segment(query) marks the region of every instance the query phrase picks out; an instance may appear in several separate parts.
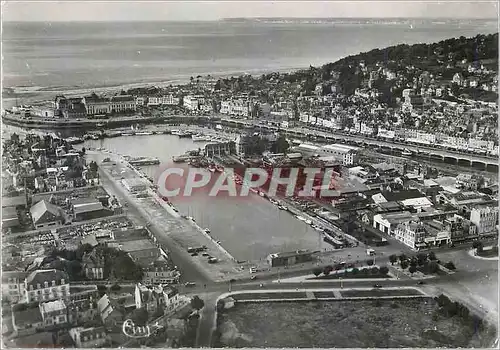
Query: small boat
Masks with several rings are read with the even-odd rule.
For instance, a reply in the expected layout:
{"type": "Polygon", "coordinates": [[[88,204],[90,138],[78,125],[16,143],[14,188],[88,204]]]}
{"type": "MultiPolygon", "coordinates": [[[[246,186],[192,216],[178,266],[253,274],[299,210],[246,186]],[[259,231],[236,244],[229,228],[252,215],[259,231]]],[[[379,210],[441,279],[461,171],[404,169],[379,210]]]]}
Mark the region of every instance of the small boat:
{"type": "Polygon", "coordinates": [[[404,156],[411,156],[413,153],[409,150],[405,148],[401,154],[404,156]]]}
{"type": "Polygon", "coordinates": [[[136,132],[136,135],[150,135],[154,134],[151,132],[146,131],[142,132],[136,132]]]}
{"type": "Polygon", "coordinates": [[[281,210],[288,210],[288,208],[282,205],[280,205],[277,207],[281,210]]]}
{"type": "Polygon", "coordinates": [[[173,135],[175,135],[179,136],[181,133],[181,131],[176,129],[172,129],[170,133],[173,135]]]}
{"type": "Polygon", "coordinates": [[[133,136],[134,134],[135,133],[124,132],[120,134],[122,135],[120,136],[133,136]]]}
{"type": "Polygon", "coordinates": [[[99,127],[103,127],[106,125],[103,123],[97,123],[96,126],[99,127]]]}
{"type": "Polygon", "coordinates": [[[192,133],[188,131],[184,131],[186,132],[181,132],[176,136],[179,136],[181,138],[190,138],[192,137],[192,133]]]}
{"type": "Polygon", "coordinates": [[[196,142],[203,142],[212,140],[209,137],[201,134],[191,135],[193,141],[196,142]]]}

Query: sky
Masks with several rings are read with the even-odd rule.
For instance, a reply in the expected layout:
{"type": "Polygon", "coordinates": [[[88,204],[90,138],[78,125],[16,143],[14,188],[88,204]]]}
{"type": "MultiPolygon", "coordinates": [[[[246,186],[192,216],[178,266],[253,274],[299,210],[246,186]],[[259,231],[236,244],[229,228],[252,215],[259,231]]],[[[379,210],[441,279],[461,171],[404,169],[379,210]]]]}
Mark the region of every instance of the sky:
{"type": "Polygon", "coordinates": [[[366,18],[410,17],[425,18],[497,18],[498,13],[497,1],[455,1],[451,0],[431,1],[410,1],[406,0],[396,1],[339,1],[335,0],[327,1],[266,1],[262,0],[252,1],[168,1],[164,2],[156,1],[97,1],[93,2],[75,1],[19,1],[10,0],[2,2],[2,17],[4,21],[133,21],[214,20],[233,17],[324,17],[347,18],[351,17],[366,18]]]}

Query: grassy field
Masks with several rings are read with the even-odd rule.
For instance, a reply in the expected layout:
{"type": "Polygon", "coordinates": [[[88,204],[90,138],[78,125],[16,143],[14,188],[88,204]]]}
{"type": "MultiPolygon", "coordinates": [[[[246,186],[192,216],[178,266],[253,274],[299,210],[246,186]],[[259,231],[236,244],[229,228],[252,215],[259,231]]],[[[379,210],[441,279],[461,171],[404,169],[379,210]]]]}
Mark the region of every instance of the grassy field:
{"type": "Polygon", "coordinates": [[[371,347],[375,348],[424,347],[480,347],[486,345],[486,336],[465,325],[455,316],[449,319],[437,312],[437,303],[432,299],[414,298],[395,300],[382,299],[376,300],[342,301],[318,301],[294,303],[259,303],[241,304],[220,314],[218,322],[218,332],[220,336],[214,346],[219,347],[343,347],[371,347]]]}
{"type": "Polygon", "coordinates": [[[232,295],[232,298],[236,300],[244,300],[265,299],[291,299],[306,298],[306,292],[287,292],[285,293],[245,293],[232,295]]]}
{"type": "Polygon", "coordinates": [[[340,291],[341,295],[346,298],[353,297],[370,297],[391,296],[417,296],[423,294],[417,290],[413,289],[395,289],[391,290],[385,289],[373,289],[371,290],[350,290],[340,291]]]}

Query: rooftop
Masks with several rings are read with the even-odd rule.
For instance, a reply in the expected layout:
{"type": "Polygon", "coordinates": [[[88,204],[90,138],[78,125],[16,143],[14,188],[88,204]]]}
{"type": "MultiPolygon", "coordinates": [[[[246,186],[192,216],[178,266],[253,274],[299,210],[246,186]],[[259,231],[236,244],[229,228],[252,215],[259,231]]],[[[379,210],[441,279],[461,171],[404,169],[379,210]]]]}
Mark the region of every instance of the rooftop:
{"type": "Polygon", "coordinates": [[[39,221],[42,216],[47,212],[48,212],[55,216],[59,216],[59,208],[56,206],[44,200],[41,200],[30,208],[30,212],[33,220],[35,222],[39,221]]]}
{"type": "Polygon", "coordinates": [[[51,301],[40,304],[41,312],[44,313],[48,313],[57,311],[61,311],[66,309],[66,306],[62,300],[54,300],[56,301],[51,301]]]}
{"type": "Polygon", "coordinates": [[[340,152],[344,152],[346,153],[350,151],[356,151],[360,149],[357,147],[339,144],[328,144],[330,145],[325,145],[320,148],[331,150],[332,150],[340,152]]]}
{"type": "Polygon", "coordinates": [[[142,239],[138,240],[134,240],[121,242],[120,246],[122,250],[128,252],[132,252],[151,249],[157,249],[151,242],[150,240],[146,239],[142,239]]]}
{"type": "Polygon", "coordinates": [[[64,272],[59,270],[53,269],[47,270],[38,270],[34,271],[28,275],[26,281],[28,288],[31,284],[35,290],[39,283],[42,289],[44,286],[44,282],[48,282],[51,287],[52,281],[55,281],[56,285],[61,285],[63,280],[65,284],[69,283],[69,279],[68,275],[64,272]]]}
{"type": "Polygon", "coordinates": [[[2,202],[1,204],[2,208],[7,207],[26,206],[26,197],[23,195],[19,196],[13,197],[2,197],[2,202]]]}

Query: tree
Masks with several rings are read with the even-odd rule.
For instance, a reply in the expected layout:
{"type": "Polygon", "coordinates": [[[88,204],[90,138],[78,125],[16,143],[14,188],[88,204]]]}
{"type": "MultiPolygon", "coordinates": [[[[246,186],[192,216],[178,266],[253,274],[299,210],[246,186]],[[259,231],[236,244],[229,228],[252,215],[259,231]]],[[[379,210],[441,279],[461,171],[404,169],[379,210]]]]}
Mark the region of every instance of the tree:
{"type": "Polygon", "coordinates": [[[405,260],[404,260],[400,262],[400,265],[403,270],[407,268],[408,266],[408,262],[405,260]]]}
{"type": "Polygon", "coordinates": [[[417,263],[420,267],[421,266],[427,261],[427,255],[423,253],[418,253],[416,259],[417,257],[417,263]]]}
{"type": "Polygon", "coordinates": [[[428,266],[428,269],[430,273],[437,273],[439,270],[439,266],[437,262],[433,261],[431,261],[428,266]]]}
{"type": "Polygon", "coordinates": [[[434,252],[432,251],[428,254],[429,260],[433,261],[438,259],[437,258],[434,252]]]}
{"type": "Polygon", "coordinates": [[[326,275],[328,275],[333,271],[333,267],[329,265],[327,266],[323,269],[323,273],[326,275]]]}
{"type": "Polygon", "coordinates": [[[353,275],[357,275],[359,273],[359,269],[357,268],[353,268],[351,271],[353,275]]]}
{"type": "Polygon", "coordinates": [[[403,253],[404,254],[399,255],[399,257],[398,257],[400,262],[405,261],[407,260],[407,256],[403,253]]]}
{"type": "Polygon", "coordinates": [[[416,258],[412,258],[410,261],[410,266],[414,266],[416,267],[418,263],[417,259],[416,258]]]}
{"type": "Polygon", "coordinates": [[[316,276],[319,276],[323,271],[322,269],[317,267],[318,268],[314,268],[313,270],[313,274],[316,276]]]}
{"type": "Polygon", "coordinates": [[[413,275],[417,270],[416,266],[415,265],[411,265],[409,268],[409,272],[413,275]]]}
{"type": "Polygon", "coordinates": [[[200,310],[205,306],[203,305],[205,305],[203,300],[198,297],[200,296],[195,295],[191,300],[191,306],[195,309],[199,311],[200,310]]]}
{"type": "Polygon", "coordinates": [[[398,258],[395,254],[393,254],[389,256],[389,260],[392,266],[393,265],[397,262],[398,258]]]}
{"type": "Polygon", "coordinates": [[[272,145],[270,151],[274,153],[285,153],[285,155],[289,148],[289,144],[284,135],[280,135],[277,139],[272,145]]]}
{"type": "Polygon", "coordinates": [[[367,260],[366,262],[368,266],[372,266],[374,263],[372,259],[367,260]]]}
{"type": "Polygon", "coordinates": [[[132,313],[130,317],[136,326],[145,326],[147,323],[149,317],[148,312],[144,307],[143,308],[135,309],[132,313]]]}
{"type": "Polygon", "coordinates": [[[473,242],[472,246],[475,250],[476,249],[481,246],[483,246],[483,243],[480,241],[477,240],[473,242]]]}
{"type": "Polygon", "coordinates": [[[117,291],[121,290],[121,286],[119,284],[116,283],[114,284],[110,287],[111,292],[112,291],[117,291]]]}
{"type": "Polygon", "coordinates": [[[379,270],[382,275],[387,275],[389,272],[389,268],[386,266],[381,266],[379,270]]]}

